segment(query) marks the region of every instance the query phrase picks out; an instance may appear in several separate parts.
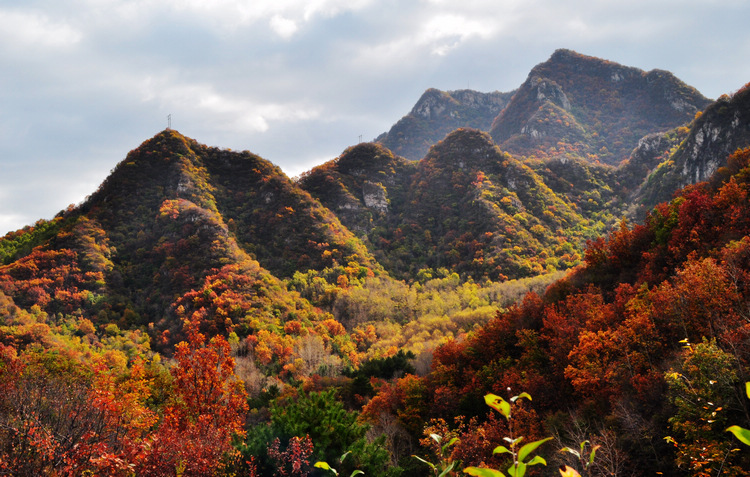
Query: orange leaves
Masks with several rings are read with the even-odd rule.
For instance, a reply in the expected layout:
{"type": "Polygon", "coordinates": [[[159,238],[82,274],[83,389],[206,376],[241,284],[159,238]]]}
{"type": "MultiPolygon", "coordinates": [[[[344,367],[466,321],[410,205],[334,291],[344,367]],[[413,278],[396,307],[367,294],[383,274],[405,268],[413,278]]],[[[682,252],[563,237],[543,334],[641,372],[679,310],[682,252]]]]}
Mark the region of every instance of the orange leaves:
{"type": "Polygon", "coordinates": [[[319,325],[328,335],[332,337],[346,334],[346,331],[343,325],[334,319],[330,318],[322,321],[319,325]]]}
{"type": "Polygon", "coordinates": [[[362,409],[362,418],[374,423],[379,421],[381,414],[389,414],[395,416],[407,430],[416,434],[421,431],[425,414],[427,410],[426,395],[427,390],[424,381],[413,375],[407,375],[393,383],[384,383],[380,388],[377,395],[362,409]]]}
{"type": "Polygon", "coordinates": [[[221,336],[213,337],[209,343],[204,342],[206,337],[190,326],[188,330],[189,342],[181,342],[176,347],[175,358],[177,365],[172,371],[177,399],[174,409],[180,416],[191,422],[197,422],[203,414],[212,417],[214,424],[231,432],[240,432],[243,424],[242,415],[247,408],[244,388],[234,375],[234,360],[231,356],[228,342],[221,336]]]}
{"type": "Polygon", "coordinates": [[[185,475],[210,475],[217,470],[224,455],[234,453],[231,444],[231,437],[236,434],[243,434],[247,405],[245,387],[234,375],[234,360],[230,354],[230,346],[223,337],[216,336],[207,343],[205,338],[195,327],[186,324],[189,341],[179,343],[176,348],[175,359],[178,363],[171,371],[174,378],[174,399],[164,410],[164,418],[155,435],[151,451],[143,468],[144,473],[151,475],[170,474],[181,467],[185,475]]]}

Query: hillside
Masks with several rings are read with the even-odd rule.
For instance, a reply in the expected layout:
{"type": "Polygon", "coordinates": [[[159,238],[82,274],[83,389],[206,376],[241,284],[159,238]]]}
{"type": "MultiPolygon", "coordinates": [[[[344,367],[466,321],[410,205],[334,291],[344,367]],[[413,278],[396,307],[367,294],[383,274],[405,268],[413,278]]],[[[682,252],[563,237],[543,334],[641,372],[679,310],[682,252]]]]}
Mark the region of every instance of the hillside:
{"type": "Polygon", "coordinates": [[[583,476],[714,475],[741,477],[750,473],[750,455],[728,426],[750,426],[750,245],[750,87],[711,103],[665,71],[646,72],[560,49],[512,95],[428,90],[413,111],[376,143],[361,143],[292,180],[269,161],[250,152],[209,147],[167,128],[129,152],[85,202],[0,238],[0,475],[294,476],[351,475],[493,475],[521,473],[502,446],[535,467],[527,475],[583,476]]]}
{"type": "MultiPolygon", "coordinates": [[[[205,146],[167,129],[129,153],[96,192],[79,207],[68,210],[53,222],[51,233],[39,237],[36,249],[27,244],[19,254],[11,245],[26,242],[23,232],[5,244],[11,262],[0,270],[0,289],[20,307],[38,306],[47,313],[68,313],[80,307],[79,316],[97,323],[114,322],[125,329],[148,325],[152,336],[172,342],[171,334],[180,333],[183,317],[189,318],[195,307],[187,296],[202,288],[224,291],[213,297],[223,303],[204,304],[210,310],[201,319],[213,333],[243,330],[243,334],[277,324],[289,314],[307,322],[321,317],[305,300],[287,291],[279,277],[290,276],[295,270],[324,269],[339,263],[356,263],[379,271],[378,266],[362,244],[338,220],[267,161],[248,153],[235,153],[205,146]]],[[[25,233],[31,236],[38,235],[33,228],[25,233]]]]}
{"type": "Polygon", "coordinates": [[[301,176],[297,182],[300,186],[336,214],[345,226],[359,235],[365,236],[377,227],[387,227],[391,216],[400,214],[405,202],[405,195],[409,186],[410,179],[416,168],[415,163],[398,156],[383,146],[373,143],[364,143],[349,148],[337,158],[315,168],[301,176]]]}
{"type": "Polygon", "coordinates": [[[582,241],[581,229],[582,219],[569,204],[553,193],[531,169],[495,147],[488,135],[475,130],[458,129],[434,146],[421,162],[413,178],[399,226],[378,237],[371,237],[371,243],[380,240],[384,255],[403,261],[410,257],[410,274],[420,267],[435,268],[445,267],[461,274],[492,279],[529,276],[569,266],[576,261],[576,244],[582,241]]]}
{"type": "MultiPolygon", "coordinates": [[[[744,391],[750,365],[750,331],[748,325],[750,218],[748,205],[750,148],[734,153],[731,167],[721,179],[688,187],[669,203],[659,204],[642,224],[630,227],[624,222],[619,229],[589,245],[584,264],[539,295],[529,294],[520,305],[498,316],[464,342],[453,342],[436,350],[431,372],[423,377],[402,378],[381,391],[362,411],[373,423],[397,421],[405,430],[438,414],[442,419],[471,423],[451,430],[435,426],[469,445],[457,444],[450,457],[467,461],[478,446],[474,436],[496,436],[488,449],[500,444],[504,426],[483,413],[482,406],[486,392],[507,396],[527,391],[533,398],[533,406],[521,406],[516,422],[526,436],[554,435],[561,443],[580,443],[583,436],[596,446],[595,475],[699,474],[746,475],[750,465],[747,452],[732,451],[739,444],[725,429],[735,422],[747,427],[748,400],[744,391]],[[393,412],[407,405],[415,412],[406,415],[393,412]]],[[[567,462],[559,452],[553,459],[559,464],[567,462]]]]}

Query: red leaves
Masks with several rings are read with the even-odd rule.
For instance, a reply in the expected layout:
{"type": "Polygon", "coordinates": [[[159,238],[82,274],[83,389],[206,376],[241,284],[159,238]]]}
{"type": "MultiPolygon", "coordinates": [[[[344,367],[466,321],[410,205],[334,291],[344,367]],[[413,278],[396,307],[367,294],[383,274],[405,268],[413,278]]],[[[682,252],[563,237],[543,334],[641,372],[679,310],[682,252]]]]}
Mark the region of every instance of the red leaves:
{"type": "Polygon", "coordinates": [[[154,436],[152,449],[144,469],[149,475],[168,475],[181,468],[186,475],[212,475],[220,465],[226,454],[235,455],[230,441],[234,434],[243,434],[247,404],[244,386],[234,375],[234,360],[231,356],[229,344],[223,337],[217,336],[207,343],[204,336],[190,323],[186,324],[189,341],[179,343],[176,348],[175,359],[178,365],[171,369],[174,379],[174,399],[164,410],[164,419],[154,436]]]}
{"type": "Polygon", "coordinates": [[[286,448],[283,452],[280,448],[280,440],[276,438],[268,450],[268,455],[275,464],[276,474],[281,477],[306,477],[311,469],[309,459],[313,452],[313,442],[308,434],[304,438],[298,437],[291,437],[286,448]]]}

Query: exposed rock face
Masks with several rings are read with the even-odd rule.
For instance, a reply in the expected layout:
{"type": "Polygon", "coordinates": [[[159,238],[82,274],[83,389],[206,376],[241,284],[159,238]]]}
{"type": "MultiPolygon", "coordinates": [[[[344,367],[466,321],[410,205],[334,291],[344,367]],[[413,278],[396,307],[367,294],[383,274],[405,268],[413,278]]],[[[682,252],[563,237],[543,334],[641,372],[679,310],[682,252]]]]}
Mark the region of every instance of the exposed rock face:
{"type": "Polygon", "coordinates": [[[425,156],[430,146],[442,139],[453,130],[463,127],[468,127],[488,131],[493,120],[507,104],[513,94],[497,92],[485,93],[470,90],[444,91],[428,88],[410,112],[395,124],[388,133],[382,135],[375,140],[397,154],[412,160],[418,160],[425,156]]]}
{"type": "Polygon", "coordinates": [[[386,188],[381,183],[374,183],[368,180],[366,180],[363,184],[362,188],[363,200],[366,207],[373,209],[381,213],[386,213],[388,208],[388,201],[386,188]]]}
{"type": "Polygon", "coordinates": [[[531,80],[532,87],[536,94],[536,98],[538,102],[549,101],[567,111],[571,110],[571,103],[560,86],[553,81],[544,79],[539,77],[533,77],[531,80]]]}
{"type": "Polygon", "coordinates": [[[750,95],[746,93],[744,98],[739,98],[735,104],[728,98],[720,99],[716,104],[717,112],[713,108],[707,112],[705,120],[701,121],[702,117],[697,121],[694,130],[688,138],[680,154],[684,160],[680,171],[685,185],[706,180],[725,162],[727,156],[740,147],[747,147],[750,141],[750,95]]]}
{"type": "Polygon", "coordinates": [[[750,146],[750,88],[745,87],[731,97],[723,96],[705,110],[691,125],[688,135],[672,155],[655,170],[644,186],[639,197],[647,207],[670,198],[675,191],[687,185],[707,180],[721,167],[725,164],[728,156],[738,149],[750,146]]]}
{"type": "Polygon", "coordinates": [[[638,188],[646,178],[668,155],[677,145],[687,137],[687,128],[681,127],[665,133],[654,133],[643,137],[631,154],[630,158],[618,169],[617,175],[625,193],[637,193],[638,188]]]}

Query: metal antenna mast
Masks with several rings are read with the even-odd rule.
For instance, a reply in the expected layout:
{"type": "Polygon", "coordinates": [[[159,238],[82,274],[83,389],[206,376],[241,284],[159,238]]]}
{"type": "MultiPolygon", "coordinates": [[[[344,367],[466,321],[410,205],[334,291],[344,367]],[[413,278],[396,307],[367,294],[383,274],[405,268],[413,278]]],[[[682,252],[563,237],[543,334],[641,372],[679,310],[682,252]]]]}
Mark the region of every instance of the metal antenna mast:
{"type": "Polygon", "coordinates": [[[171,129],[171,114],[168,114],[167,118],[168,124],[168,125],[167,129],[171,129]]]}

